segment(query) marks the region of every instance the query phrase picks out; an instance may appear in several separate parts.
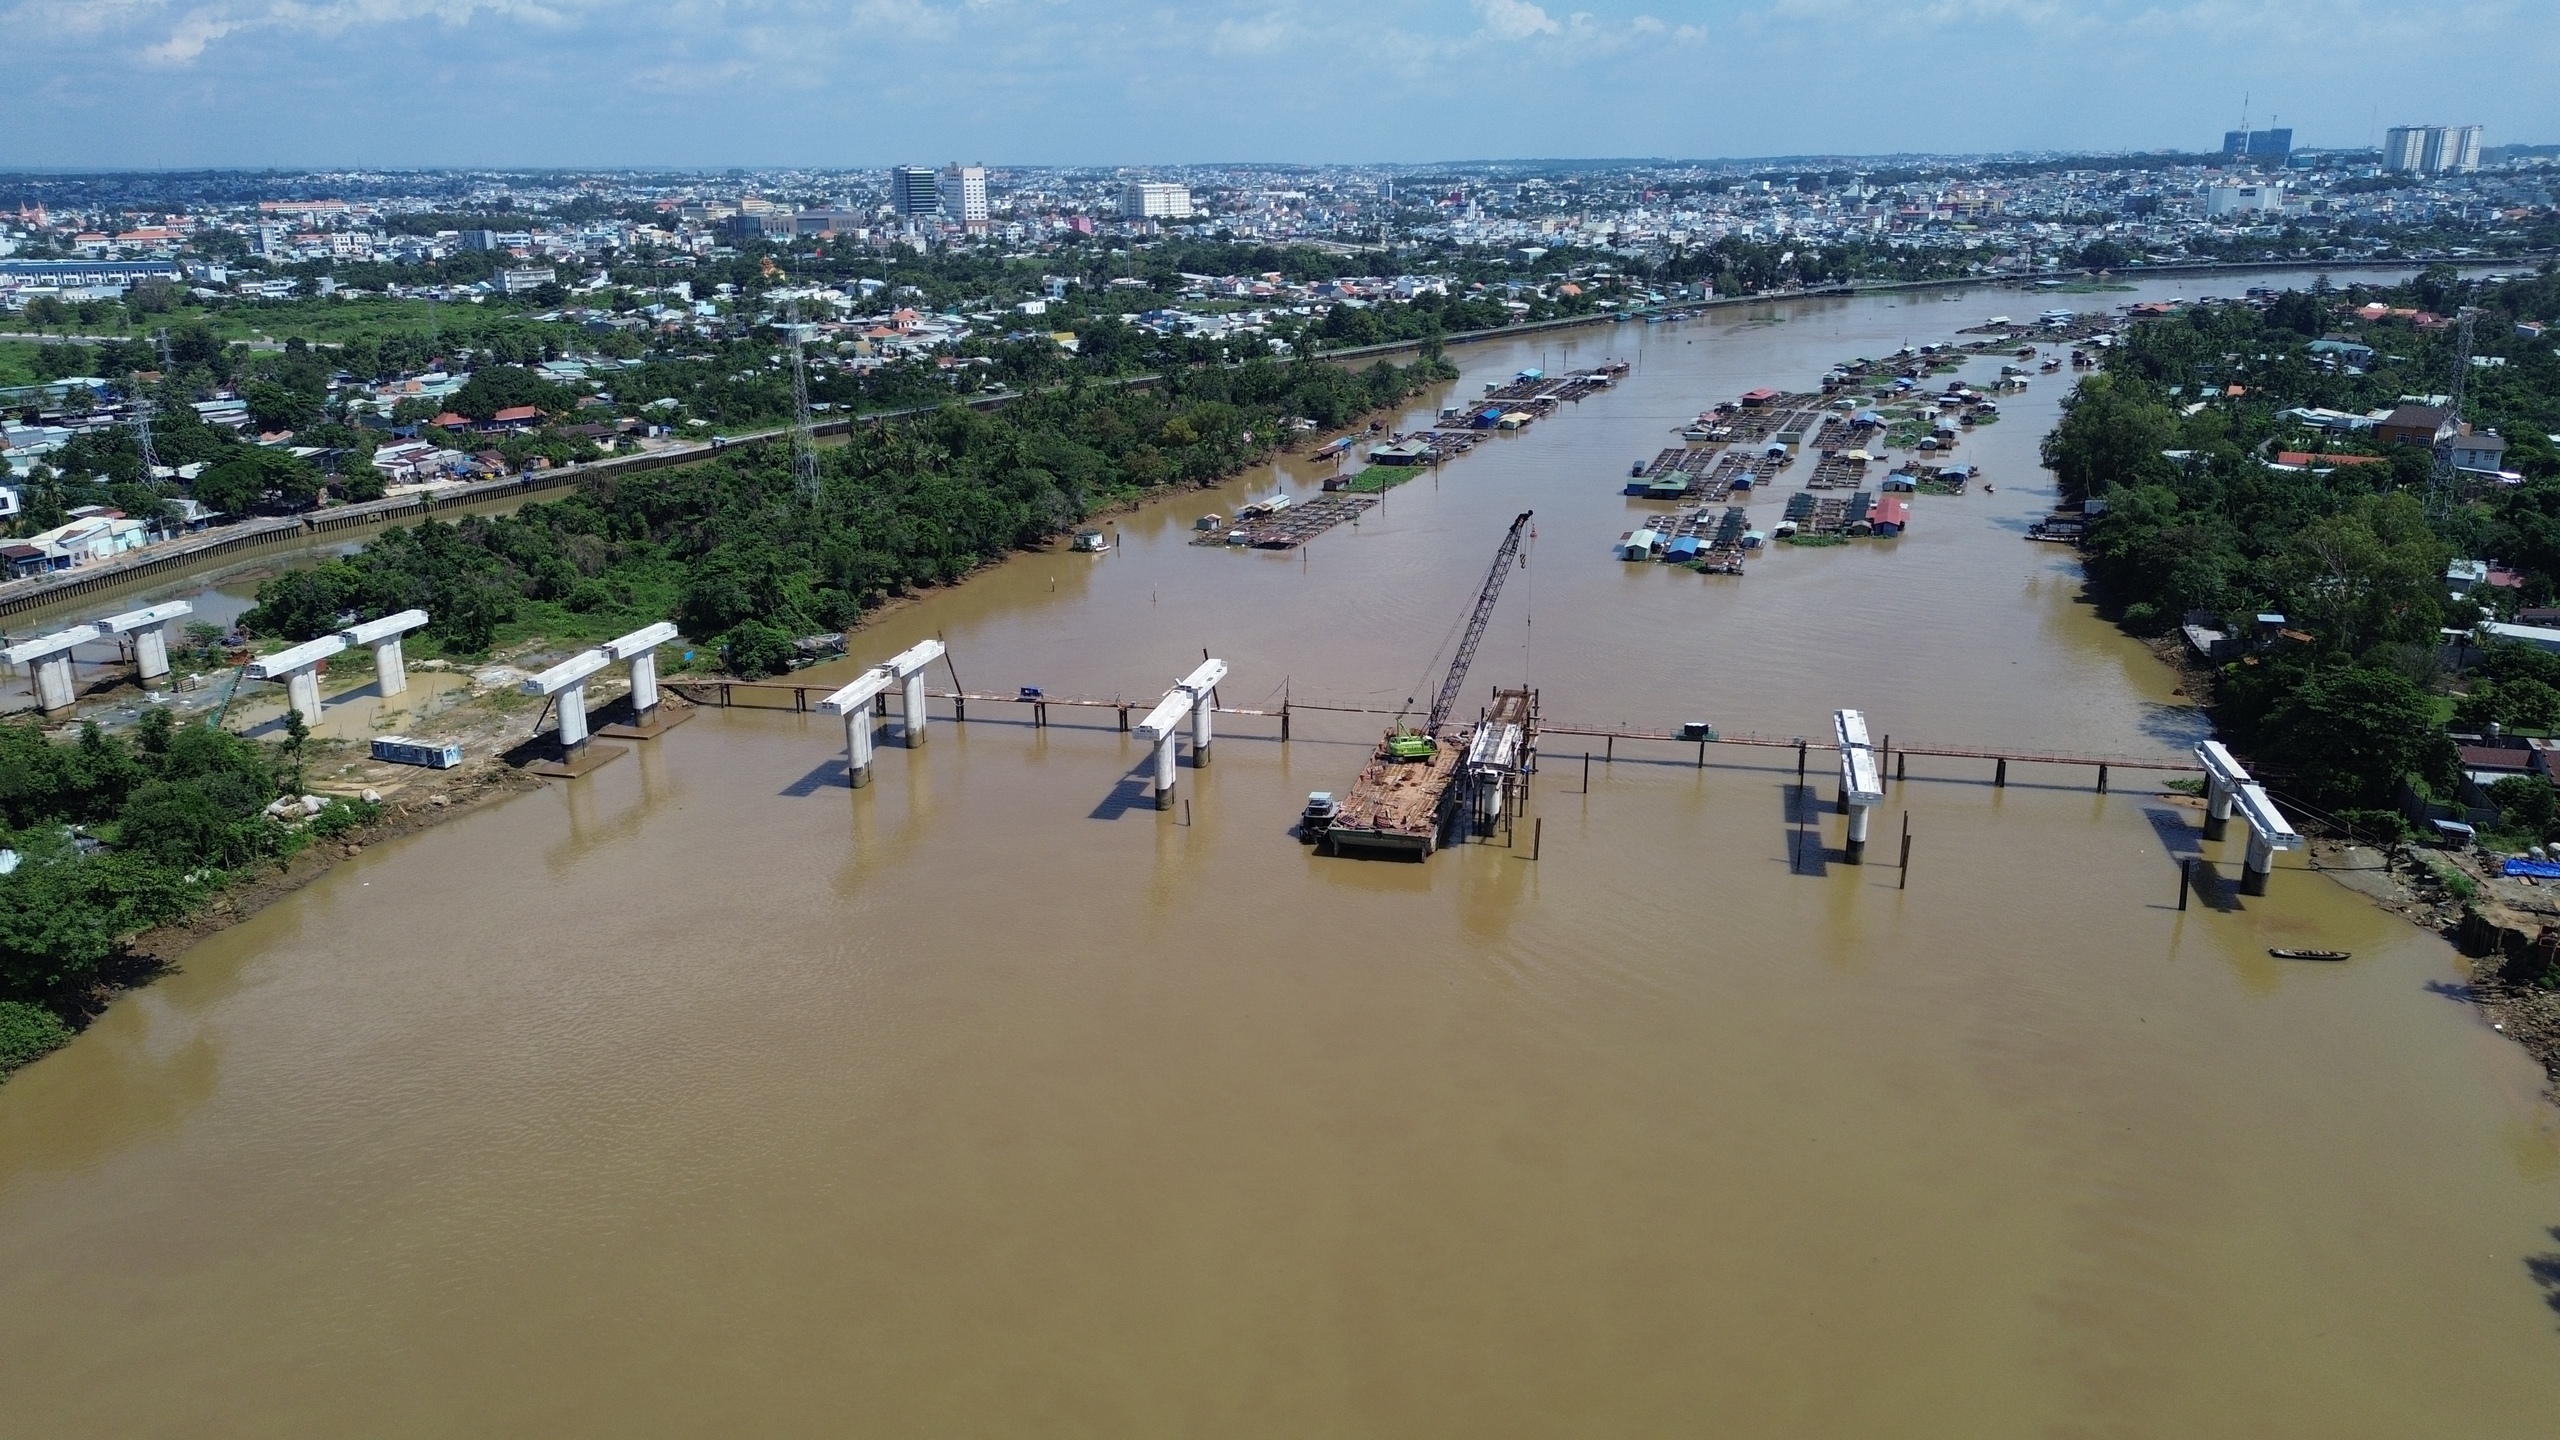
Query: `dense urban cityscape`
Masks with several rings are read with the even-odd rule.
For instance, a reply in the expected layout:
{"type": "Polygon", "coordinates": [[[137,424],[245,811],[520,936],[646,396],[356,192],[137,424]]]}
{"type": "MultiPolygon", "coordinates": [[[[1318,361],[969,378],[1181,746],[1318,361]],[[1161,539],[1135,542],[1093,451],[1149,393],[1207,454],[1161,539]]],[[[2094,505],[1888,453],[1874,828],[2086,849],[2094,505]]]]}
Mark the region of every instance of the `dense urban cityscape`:
{"type": "Polygon", "coordinates": [[[798,341],[815,411],[890,409],[1057,377],[1265,352],[1283,356],[1687,301],[1967,277],[2042,281],[2199,263],[2442,261],[2544,252],[2560,244],[2554,147],[2483,148],[2477,126],[2395,128],[2381,150],[2294,150],[2290,130],[2237,130],[2215,154],[1593,166],[1193,167],[1149,172],[902,166],[882,172],[121,174],[0,178],[0,301],[20,333],[0,343],[0,383],[13,404],[0,509],[20,531],[11,573],[86,563],[183,526],[588,457],[790,418],[784,341],[798,341]],[[167,502],[102,527],[83,479],[145,480],[75,438],[130,429],[133,404],[179,405],[278,454],[256,476],[193,493],[205,460],[162,428],[149,480],[167,502]],[[474,366],[534,374],[469,389],[474,366]]]}

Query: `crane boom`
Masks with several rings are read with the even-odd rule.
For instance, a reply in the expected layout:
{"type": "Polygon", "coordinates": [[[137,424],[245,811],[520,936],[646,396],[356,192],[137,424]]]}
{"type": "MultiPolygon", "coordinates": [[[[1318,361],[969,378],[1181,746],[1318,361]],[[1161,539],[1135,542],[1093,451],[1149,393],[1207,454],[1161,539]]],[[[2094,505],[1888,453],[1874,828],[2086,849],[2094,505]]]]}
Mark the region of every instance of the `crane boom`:
{"type": "Polygon", "coordinates": [[[1456,705],[1474,655],[1486,629],[1508,571],[1517,556],[1524,533],[1534,512],[1523,512],[1514,520],[1495,558],[1453,660],[1429,715],[1424,734],[1435,735],[1456,705]]]}

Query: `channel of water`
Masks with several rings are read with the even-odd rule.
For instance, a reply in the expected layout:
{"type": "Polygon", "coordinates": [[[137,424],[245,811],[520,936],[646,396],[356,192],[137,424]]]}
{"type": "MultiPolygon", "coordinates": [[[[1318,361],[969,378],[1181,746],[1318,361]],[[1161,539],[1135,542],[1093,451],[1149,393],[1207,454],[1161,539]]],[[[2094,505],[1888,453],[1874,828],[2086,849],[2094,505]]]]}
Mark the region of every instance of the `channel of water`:
{"type": "MultiPolygon", "coordinates": [[[[1306,791],[1347,787],[1379,725],[1301,713],[1290,745],[1234,719],[1170,816],[1142,800],[1143,748],[1112,728],[973,713],[848,791],[831,719],[716,710],[601,771],[372,851],[197,949],[63,1050],[0,1086],[0,1393],[27,1434],[1549,1435],[2542,1436],[2560,1409],[2559,1327],[2526,1262],[2560,1247],[2560,1148],[2536,1067],[2459,1003],[2452,951],[2292,858],[2266,897],[2173,908],[2180,859],[2239,860],[2137,775],[2097,796],[2086,773],[1916,760],[1878,829],[1915,832],[1912,877],[1826,858],[1842,822],[1795,793],[1791,755],[1669,746],[1592,767],[1552,744],[1532,795],[1544,851],[1477,844],[1410,866],[1311,858],[1287,832],[1306,791]],[[2352,949],[2346,965],[2286,965],[2269,944],[2352,949]]],[[[1391,493],[1382,511],[1288,556],[1189,547],[1193,517],[1319,477],[1297,459],[1118,518],[1111,553],[1028,555],[884,618],[828,678],[939,633],[970,688],[1152,698],[1209,648],[1232,664],[1228,703],[1420,698],[1510,516],[1533,508],[1537,532],[1467,686],[1535,683],[1551,719],[1819,734],[1843,704],[1902,741],[2173,755],[2205,732],[2163,668],[2086,607],[2071,552],[2019,538],[2053,495],[2033,459],[2068,377],[2042,377],[1959,450],[1997,491],[1918,499],[1907,538],[1761,556],[1739,581],[1614,561],[1625,473],[1707,403],[2050,302],[2100,307],[2208,286],[2041,299],[2009,290],[1796,302],[1465,349],[1458,399],[1520,368],[1630,359],[1627,383],[1391,493]]],[[[1793,484],[1751,502],[1764,530],[1793,484]]]]}

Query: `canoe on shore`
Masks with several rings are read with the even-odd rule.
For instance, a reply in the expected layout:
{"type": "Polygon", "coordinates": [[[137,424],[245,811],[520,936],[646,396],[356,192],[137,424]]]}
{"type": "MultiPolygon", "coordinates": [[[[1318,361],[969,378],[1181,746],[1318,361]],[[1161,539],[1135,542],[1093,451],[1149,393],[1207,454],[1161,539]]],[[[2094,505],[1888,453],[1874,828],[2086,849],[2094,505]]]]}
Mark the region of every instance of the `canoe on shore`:
{"type": "Polygon", "coordinates": [[[2270,948],[2268,953],[2274,958],[2319,961],[2343,961],[2351,958],[2351,952],[2336,950],[2270,948]]]}

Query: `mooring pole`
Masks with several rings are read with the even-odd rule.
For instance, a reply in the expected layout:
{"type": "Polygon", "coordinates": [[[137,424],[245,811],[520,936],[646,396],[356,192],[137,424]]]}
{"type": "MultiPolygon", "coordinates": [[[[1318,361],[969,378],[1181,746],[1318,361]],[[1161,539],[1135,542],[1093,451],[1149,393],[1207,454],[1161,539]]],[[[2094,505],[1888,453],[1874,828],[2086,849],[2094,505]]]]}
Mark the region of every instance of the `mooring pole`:
{"type": "Polygon", "coordinates": [[[1284,704],[1280,714],[1280,739],[1285,745],[1290,739],[1290,712],[1288,700],[1284,699],[1284,704]]]}
{"type": "Polygon", "coordinates": [[[1894,758],[1894,779],[1896,783],[1901,783],[1904,778],[1904,768],[1906,756],[1902,754],[1896,754],[1894,758]]]}
{"type": "Polygon", "coordinates": [[[1798,776],[1799,788],[1804,783],[1806,776],[1807,743],[1799,738],[1798,747],[1798,776]]]}
{"type": "Polygon", "coordinates": [[[1613,732],[1606,739],[1606,749],[1603,760],[1608,763],[1614,763],[1614,742],[1615,736],[1613,732]]]}
{"type": "Polygon", "coordinates": [[[1707,742],[1701,739],[1698,743],[1698,750],[1696,767],[1703,770],[1707,742]]]}
{"type": "Polygon", "coordinates": [[[2178,895],[2176,908],[2182,912],[2188,909],[2189,897],[2192,887],[2192,875],[2194,859],[2190,857],[2182,861],[2178,895]]]}
{"type": "MultiPolygon", "coordinates": [[[[1886,757],[1890,757],[1892,753],[1891,738],[1889,733],[1884,736],[1880,754],[1886,757]]],[[[1884,767],[1879,763],[1879,778],[1883,776],[1884,767]]]]}
{"type": "Polygon", "coordinates": [[[954,702],[955,716],[955,721],[965,723],[966,717],[966,695],[956,690],[952,697],[954,702]]]}
{"type": "Polygon", "coordinates": [[[2096,792],[2105,795],[2108,791],[2108,784],[2109,768],[2107,764],[2102,763],[2098,766],[2096,792]]]}
{"type": "Polygon", "coordinates": [[[1590,781],[1591,753],[1586,751],[1584,756],[1583,775],[1583,793],[1588,794],[1590,790],[1590,781]]]}
{"type": "Polygon", "coordinates": [[[1531,858],[1532,862],[1538,859],[1542,851],[1543,816],[1535,818],[1533,825],[1533,845],[1531,858]]]}
{"type": "Polygon", "coordinates": [[[1995,776],[1995,788],[2005,788],[2008,763],[2007,758],[1998,758],[1995,776]]]}

